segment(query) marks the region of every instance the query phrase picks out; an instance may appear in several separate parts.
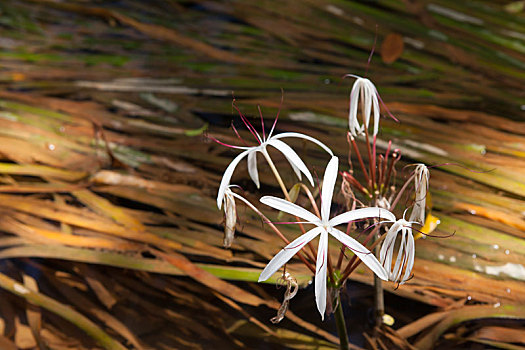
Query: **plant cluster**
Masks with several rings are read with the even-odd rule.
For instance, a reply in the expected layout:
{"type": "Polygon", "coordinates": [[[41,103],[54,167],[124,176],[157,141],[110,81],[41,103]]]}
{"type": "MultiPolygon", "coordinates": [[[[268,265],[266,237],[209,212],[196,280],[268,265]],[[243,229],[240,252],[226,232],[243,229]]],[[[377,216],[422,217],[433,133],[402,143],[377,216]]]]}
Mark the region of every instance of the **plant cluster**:
{"type": "MultiPolygon", "coordinates": [[[[260,112],[262,130],[260,134],[233,102],[234,107],[247,128],[255,138],[257,145],[248,146],[232,124],[233,130],[245,146],[232,146],[215,139],[217,143],[243,151],[229,165],[225,171],[218,191],[217,206],[224,209],[225,221],[225,246],[229,247],[233,240],[237,218],[236,201],[240,201],[255,211],[286,244],[267,265],[260,274],[259,282],[267,280],[285,265],[293,256],[297,256],[315,275],[315,298],[318,310],[323,320],[327,309],[327,301],[335,306],[336,320],[338,311],[342,312],[339,301],[339,291],[354,270],[362,261],[379,279],[402,284],[411,278],[415,254],[414,230],[414,225],[424,226],[427,191],[429,187],[429,169],[423,164],[416,164],[411,173],[400,188],[395,186],[396,166],[401,157],[400,150],[393,148],[392,141],[381,142],[385,153],[378,152],[378,135],[380,118],[380,104],[394,120],[395,119],[383,103],[374,85],[369,79],[348,75],[356,79],[350,94],[347,138],[349,146],[348,170],[339,171],[339,159],[330,148],[318,140],[307,135],[293,132],[274,134],[280,107],[269,133],[265,132],[263,116],[260,112]],[[238,193],[239,187],[230,183],[234,170],[243,159],[247,158],[249,175],[258,188],[260,187],[257,159],[259,152],[264,157],[283,193],[284,198],[265,196],[259,199],[262,204],[291,215],[296,220],[280,224],[298,224],[303,234],[290,242],[273,223],[252,203],[238,193]],[[328,160],[322,183],[316,185],[308,167],[295,151],[282,139],[299,138],[312,142],[326,151],[328,160]],[[303,174],[313,189],[300,182],[294,186],[294,191],[303,190],[309,200],[309,210],[294,203],[296,198],[283,182],[280,172],[268,153],[269,145],[280,151],[290,164],[297,177],[301,181],[303,174]],[[342,177],[340,190],[345,199],[346,212],[331,216],[332,203],[338,176],[342,177]],[[335,238],[341,245],[338,261],[332,261],[328,248],[329,237],[335,238]],[[409,190],[413,191],[400,219],[394,213],[400,204],[400,200],[409,190]],[[358,141],[365,143],[366,153],[359,150],[358,141]],[[311,242],[319,236],[317,248],[311,242]],[[357,233],[361,240],[355,239],[351,233],[357,233]],[[404,217],[409,213],[408,220],[404,217]]],[[[296,293],[296,287],[291,293],[288,288],[280,315],[274,319],[281,320],[290,300],[296,293]]],[[[294,278],[284,269],[283,280],[289,282],[294,278]]],[[[342,318],[343,325],[337,325],[340,336],[344,329],[344,318],[342,318]]]]}

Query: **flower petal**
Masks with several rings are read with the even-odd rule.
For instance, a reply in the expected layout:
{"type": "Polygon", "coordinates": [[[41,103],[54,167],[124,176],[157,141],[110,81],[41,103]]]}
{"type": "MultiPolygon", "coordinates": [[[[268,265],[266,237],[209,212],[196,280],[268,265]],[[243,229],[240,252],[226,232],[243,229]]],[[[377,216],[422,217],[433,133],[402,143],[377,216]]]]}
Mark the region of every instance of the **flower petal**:
{"type": "Polygon", "coordinates": [[[364,128],[368,129],[369,126],[370,116],[372,108],[372,94],[371,90],[373,86],[369,79],[363,78],[362,89],[363,95],[364,107],[363,122],[364,128]]]}
{"type": "Polygon", "coordinates": [[[362,208],[346,212],[336,216],[329,221],[330,226],[336,226],[343,223],[347,223],[351,221],[367,218],[377,218],[386,219],[390,221],[396,221],[395,215],[389,211],[385,209],[377,207],[373,207],[369,208],[362,208]]]}
{"type": "Polygon", "coordinates": [[[267,144],[271,145],[280,151],[287,159],[290,163],[294,165],[302,171],[310,182],[313,187],[314,184],[312,176],[310,172],[304,163],[293,149],[285,143],[276,139],[272,139],[267,142],[267,144]]]}
{"type": "Polygon", "coordinates": [[[333,152],[328,147],[318,140],[305,134],[292,132],[288,132],[286,133],[282,133],[274,136],[273,135],[271,139],[278,139],[286,137],[290,137],[301,138],[312,142],[316,144],[322,148],[328,153],[332,156],[333,156],[333,152]]]}
{"type": "Polygon", "coordinates": [[[284,248],[272,259],[261,273],[258,280],[259,282],[267,280],[269,278],[286,263],[305,245],[319,234],[323,229],[319,227],[315,227],[299,237],[284,248]]]}
{"type": "Polygon", "coordinates": [[[389,273],[389,275],[392,270],[392,262],[393,252],[395,248],[395,243],[397,236],[402,229],[403,225],[406,221],[404,219],[400,219],[394,222],[388,231],[382,245],[380,252],[380,260],[382,264],[389,273]]]}
{"type": "Polygon", "coordinates": [[[257,157],[256,159],[257,151],[253,151],[248,154],[248,161],[247,159],[248,167],[248,171],[251,178],[254,182],[259,190],[260,185],[259,178],[257,168],[257,157]]]}
{"type": "Polygon", "coordinates": [[[415,245],[414,240],[411,229],[408,229],[407,245],[406,248],[408,257],[405,269],[405,272],[401,282],[401,284],[404,284],[409,278],[414,264],[415,250],[415,245]]]}
{"type": "Polygon", "coordinates": [[[390,277],[391,281],[399,281],[399,279],[401,275],[402,269],[406,262],[406,261],[405,243],[407,231],[406,233],[406,228],[403,227],[401,231],[402,231],[401,240],[397,254],[396,262],[395,263],[394,268],[390,277]]]}
{"type": "Polygon", "coordinates": [[[398,221],[393,224],[387,233],[382,245],[380,252],[380,261],[385,268],[389,271],[391,271],[391,263],[392,253],[394,249],[394,244],[399,230],[400,222],[398,221]],[[385,263],[386,260],[386,265],[385,263]]]}
{"type": "Polygon", "coordinates": [[[224,195],[225,191],[229,184],[235,168],[238,164],[245,156],[254,151],[252,148],[239,154],[229,165],[226,169],[220,184],[217,199],[217,205],[219,209],[221,209],[224,195]]]}
{"type": "Polygon", "coordinates": [[[349,127],[350,131],[353,136],[358,136],[360,127],[357,117],[357,109],[359,101],[358,101],[360,89],[359,87],[360,83],[359,77],[354,84],[351,91],[350,95],[349,110],[349,127]]]}
{"type": "Polygon", "coordinates": [[[265,196],[260,199],[260,202],[273,208],[293,215],[303,219],[311,223],[316,225],[320,224],[320,220],[317,216],[305,209],[295,204],[283,199],[271,196],[265,196]]]}
{"type": "Polygon", "coordinates": [[[326,307],[326,287],[327,267],[328,245],[328,236],[327,232],[323,228],[320,238],[318,248],[317,260],[316,264],[315,287],[315,295],[317,307],[321,315],[322,321],[324,318],[326,307]]]}
{"type": "Polygon", "coordinates": [[[380,118],[380,111],[378,99],[378,94],[374,86],[372,98],[374,114],[374,125],[373,136],[377,135],[379,126],[380,118]]]}
{"type": "Polygon", "coordinates": [[[338,157],[333,156],[327,166],[325,172],[323,180],[321,198],[321,216],[324,221],[329,221],[330,211],[335,184],[337,178],[338,172],[338,157]]]}
{"type": "Polygon", "coordinates": [[[351,249],[353,253],[357,255],[377,276],[384,280],[388,280],[388,275],[375,256],[369,250],[356,240],[337,229],[332,227],[329,233],[342,243],[351,249]]]}

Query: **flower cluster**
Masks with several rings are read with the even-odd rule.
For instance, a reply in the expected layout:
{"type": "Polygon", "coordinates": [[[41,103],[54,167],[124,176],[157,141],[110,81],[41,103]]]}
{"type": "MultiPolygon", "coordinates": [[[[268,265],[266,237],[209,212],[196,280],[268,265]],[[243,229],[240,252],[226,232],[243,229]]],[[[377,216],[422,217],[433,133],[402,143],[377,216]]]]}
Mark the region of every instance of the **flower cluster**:
{"type": "Polygon", "coordinates": [[[400,158],[400,151],[389,142],[384,153],[378,154],[376,146],[380,115],[379,95],[373,83],[368,79],[350,75],[356,79],[350,94],[349,119],[349,150],[357,157],[359,169],[357,173],[350,160],[350,171],[339,171],[339,158],[323,143],[308,135],[292,132],[287,132],[274,135],[278,114],[267,136],[261,114],[262,137],[234,104],[243,122],[256,139],[257,144],[253,146],[231,146],[216,140],[220,144],[242,150],[226,168],[217,194],[217,205],[220,210],[224,202],[225,222],[225,246],[231,246],[236,220],[235,199],[239,199],[259,214],[286,243],[285,247],[275,255],[260,274],[259,282],[267,280],[286,264],[296,254],[315,275],[315,297],[318,311],[323,319],[326,311],[327,297],[327,280],[332,287],[340,287],[356,267],[362,262],[381,279],[403,284],[411,277],[415,254],[415,244],[412,225],[425,223],[425,199],[428,191],[429,177],[428,168],[422,164],[417,165],[414,172],[399,191],[391,184],[396,165],[400,158]],[[289,242],[272,223],[256,207],[243,197],[232,191],[230,184],[235,168],[247,156],[249,176],[259,189],[260,185],[256,153],[262,154],[281,188],[285,198],[263,196],[259,202],[272,208],[291,215],[298,220],[289,223],[299,224],[303,234],[289,242]],[[303,173],[310,185],[314,186],[313,178],[306,164],[290,146],[283,142],[283,138],[299,138],[312,142],[327,152],[330,158],[326,167],[319,195],[320,201],[320,211],[313,194],[306,185],[302,185],[310,202],[313,212],[293,202],[277,168],[270,157],[267,147],[271,146],[278,150],[289,163],[300,181],[303,173]],[[331,218],[331,210],[338,174],[342,174],[345,186],[342,192],[346,198],[347,211],[331,218]],[[409,220],[397,219],[393,212],[413,179],[415,192],[410,197],[413,203],[409,220]],[[330,236],[342,244],[339,259],[335,265],[331,262],[328,250],[328,240],[330,236]],[[361,243],[348,234],[355,229],[357,220],[367,223],[369,233],[361,243]],[[356,138],[366,136],[368,166],[356,143],[356,138]],[[371,143],[369,139],[369,125],[372,115],[374,122],[371,143]],[[373,247],[382,242],[378,260],[373,251],[373,247]],[[317,252],[310,242],[318,236],[317,252]],[[342,265],[345,257],[348,261],[345,269],[342,265]],[[346,232],[338,227],[346,224],[346,232]],[[353,253],[349,259],[345,250],[353,253]],[[310,229],[304,229],[303,225],[311,225],[310,229]],[[381,225],[390,224],[389,229],[381,225]]]}

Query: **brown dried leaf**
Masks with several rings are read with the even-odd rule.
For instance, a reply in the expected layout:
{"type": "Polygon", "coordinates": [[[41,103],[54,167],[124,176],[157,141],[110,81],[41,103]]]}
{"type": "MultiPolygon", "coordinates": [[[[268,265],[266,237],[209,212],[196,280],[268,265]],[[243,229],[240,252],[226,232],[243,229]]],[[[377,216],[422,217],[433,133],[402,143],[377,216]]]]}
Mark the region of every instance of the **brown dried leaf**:
{"type": "Polygon", "coordinates": [[[384,63],[390,64],[396,61],[402,54],[404,49],[404,45],[403,38],[400,34],[394,33],[389,33],[385,38],[381,46],[381,56],[384,63]]]}
{"type": "Polygon", "coordinates": [[[499,341],[509,343],[520,343],[525,344],[525,330],[507,327],[493,326],[488,326],[480,329],[474,333],[473,337],[478,338],[487,339],[495,341],[499,341]]]}
{"type": "Polygon", "coordinates": [[[15,343],[18,349],[27,349],[34,348],[37,344],[32,332],[31,328],[24,324],[22,324],[19,318],[15,316],[15,343]]]}

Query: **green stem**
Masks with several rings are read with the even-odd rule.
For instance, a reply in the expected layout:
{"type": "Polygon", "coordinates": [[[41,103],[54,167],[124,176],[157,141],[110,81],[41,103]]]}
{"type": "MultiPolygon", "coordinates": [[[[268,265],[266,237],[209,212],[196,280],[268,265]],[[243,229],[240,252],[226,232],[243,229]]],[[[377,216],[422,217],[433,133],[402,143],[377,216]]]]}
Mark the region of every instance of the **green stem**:
{"type": "MultiPolygon", "coordinates": [[[[382,280],[374,273],[374,287],[375,291],[374,295],[375,309],[375,321],[374,336],[377,337],[377,331],[381,326],[383,322],[384,308],[384,294],[382,284],[382,280]]],[[[375,255],[379,257],[380,245],[376,245],[375,250],[375,255]]]]}
{"type": "Polygon", "coordinates": [[[340,291],[338,291],[336,295],[335,303],[337,304],[335,311],[335,319],[336,323],[337,331],[340,341],[340,346],[339,346],[341,350],[348,350],[349,344],[345,320],[340,295],[340,291]]]}
{"type": "Polygon", "coordinates": [[[282,191],[288,201],[292,202],[289,196],[289,194],[285,185],[278,171],[268,153],[265,148],[262,152],[276,179],[281,188],[282,191]]]}

